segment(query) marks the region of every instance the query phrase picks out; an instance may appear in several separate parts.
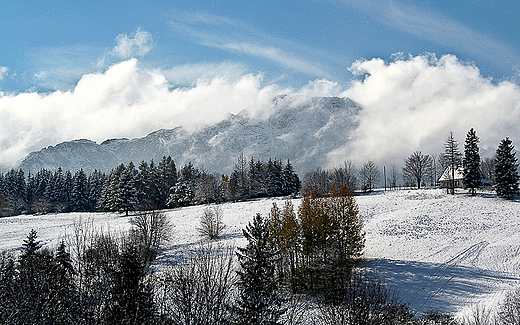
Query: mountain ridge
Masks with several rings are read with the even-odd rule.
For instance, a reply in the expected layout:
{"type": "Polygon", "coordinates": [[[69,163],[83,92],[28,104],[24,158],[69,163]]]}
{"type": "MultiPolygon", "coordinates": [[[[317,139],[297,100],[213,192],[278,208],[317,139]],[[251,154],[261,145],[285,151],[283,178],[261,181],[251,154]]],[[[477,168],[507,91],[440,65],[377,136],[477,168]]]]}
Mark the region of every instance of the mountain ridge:
{"type": "Polygon", "coordinates": [[[143,137],[130,139],[126,138],[107,139],[99,144],[89,139],[79,139],[60,143],[31,153],[25,157],[18,167],[34,173],[43,168],[53,170],[59,167],[70,170],[77,170],[81,168],[88,172],[95,169],[107,172],[121,163],[127,164],[132,160],[136,165],[141,161],[158,161],[164,156],[171,156],[179,167],[191,161],[196,166],[203,166],[207,171],[229,173],[232,169],[238,156],[242,153],[249,158],[264,160],[271,158],[289,159],[298,173],[305,173],[317,167],[326,165],[328,153],[348,143],[350,132],[356,128],[357,122],[356,116],[362,108],[350,98],[342,97],[311,97],[305,98],[285,96],[279,96],[273,100],[274,110],[266,117],[251,117],[247,111],[229,115],[226,119],[191,132],[181,127],[156,130],[143,137]]]}

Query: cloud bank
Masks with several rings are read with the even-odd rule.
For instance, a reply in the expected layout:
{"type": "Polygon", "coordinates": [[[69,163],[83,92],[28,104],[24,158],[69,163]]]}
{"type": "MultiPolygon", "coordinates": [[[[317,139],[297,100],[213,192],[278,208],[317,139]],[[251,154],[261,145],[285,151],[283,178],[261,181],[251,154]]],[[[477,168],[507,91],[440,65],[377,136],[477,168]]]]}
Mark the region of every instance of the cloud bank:
{"type": "Polygon", "coordinates": [[[370,158],[381,165],[398,165],[416,149],[428,154],[441,153],[447,133],[453,130],[462,150],[466,132],[473,126],[481,140],[483,154],[492,153],[501,139],[508,136],[515,142],[520,140],[520,87],[511,81],[496,82],[482,77],[477,67],[449,55],[438,58],[431,54],[412,57],[396,56],[389,62],[378,58],[357,61],[350,68],[357,78],[346,88],[326,79],[313,80],[300,89],[283,89],[275,83],[265,84],[261,75],[244,73],[245,68],[232,63],[210,64],[210,69],[204,69],[204,65],[179,67],[164,71],[144,69],[135,57],[113,65],[103,72],[84,74],[72,90],[41,93],[0,94],[0,165],[13,165],[31,151],[73,139],[87,138],[98,142],[115,137],[140,137],[158,129],[182,126],[194,128],[214,123],[245,109],[254,114],[269,114],[273,97],[281,93],[308,96],[347,96],[358,102],[363,108],[359,116],[359,127],[352,131],[349,144],[329,155],[330,166],[338,165],[346,159],[351,159],[359,166],[370,158]],[[182,88],[175,88],[170,78],[177,81],[199,79],[195,84],[182,88]]]}
{"type": "Polygon", "coordinates": [[[352,72],[363,79],[354,82],[342,95],[354,99],[364,108],[359,118],[359,127],[353,132],[351,145],[331,154],[331,162],[337,163],[346,156],[351,156],[358,163],[371,159],[387,164],[402,165],[402,160],[416,150],[420,150],[426,154],[437,154],[443,151],[443,146],[448,132],[453,131],[455,136],[459,141],[459,149],[463,150],[463,145],[468,129],[474,128],[481,140],[480,146],[484,155],[493,153],[500,140],[508,136],[514,141],[520,141],[520,130],[517,125],[520,120],[520,90],[517,84],[506,81],[495,83],[491,80],[482,77],[477,67],[465,62],[460,62],[454,55],[447,55],[437,58],[431,54],[398,59],[387,63],[381,59],[361,60],[354,63],[351,68],[352,72]]]}
{"type": "Polygon", "coordinates": [[[254,114],[263,110],[277,93],[275,85],[261,86],[261,76],[248,74],[236,78],[218,77],[202,80],[192,87],[172,89],[165,76],[158,71],[150,71],[139,67],[137,59],[131,59],[114,65],[102,73],[85,74],[71,91],[57,91],[46,94],[37,93],[3,94],[0,99],[0,163],[7,165],[14,163],[32,151],[64,141],[81,138],[87,138],[98,142],[112,137],[139,137],[158,129],[185,126],[195,127],[220,121],[230,113],[237,113],[246,108],[254,114]]]}

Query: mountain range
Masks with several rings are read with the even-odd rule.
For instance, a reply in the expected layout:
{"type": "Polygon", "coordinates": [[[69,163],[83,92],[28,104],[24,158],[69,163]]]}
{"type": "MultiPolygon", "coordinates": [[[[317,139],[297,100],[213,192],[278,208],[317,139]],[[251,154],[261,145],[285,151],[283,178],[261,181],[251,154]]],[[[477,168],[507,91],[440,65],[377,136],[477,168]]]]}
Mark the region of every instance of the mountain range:
{"type": "Polygon", "coordinates": [[[249,159],[253,158],[264,161],[270,158],[289,160],[300,175],[319,167],[327,166],[329,153],[348,144],[350,133],[357,125],[357,116],[362,107],[349,98],[331,97],[312,97],[280,96],[273,99],[272,111],[267,116],[254,116],[245,110],[235,115],[230,114],[227,118],[215,124],[198,128],[194,131],[181,127],[157,130],[141,138],[128,139],[124,138],[110,139],[99,144],[93,141],[85,139],[64,142],[31,153],[21,161],[19,168],[34,173],[43,168],[53,170],[60,166],[65,170],[83,170],[90,172],[96,169],[107,172],[121,163],[128,164],[131,160],[137,165],[142,161],[159,161],[164,156],[171,156],[179,167],[191,161],[197,167],[203,166],[209,172],[230,173],[239,155],[243,154],[249,159]]]}

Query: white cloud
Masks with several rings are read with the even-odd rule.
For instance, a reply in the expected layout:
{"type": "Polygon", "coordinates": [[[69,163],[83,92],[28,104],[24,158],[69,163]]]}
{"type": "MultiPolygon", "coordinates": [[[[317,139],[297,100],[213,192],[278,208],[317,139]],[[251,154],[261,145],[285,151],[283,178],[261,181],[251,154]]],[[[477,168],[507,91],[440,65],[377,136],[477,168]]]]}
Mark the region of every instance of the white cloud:
{"type": "Polygon", "coordinates": [[[8,73],[9,72],[9,68],[4,66],[0,66],[0,80],[3,80],[8,73]]]}
{"type": "Polygon", "coordinates": [[[438,58],[431,54],[413,57],[395,56],[393,61],[387,62],[381,59],[361,60],[351,65],[351,70],[359,79],[352,82],[347,89],[335,82],[325,79],[313,80],[300,89],[282,89],[276,84],[265,85],[261,75],[245,74],[246,69],[233,63],[207,64],[182,66],[163,71],[159,70],[150,71],[140,67],[137,59],[131,59],[113,65],[104,72],[84,74],[73,89],[44,94],[31,92],[16,94],[0,94],[0,163],[14,163],[32,151],[64,141],[81,138],[88,138],[99,142],[114,137],[139,137],[161,128],[204,125],[220,121],[230,113],[238,113],[245,108],[254,114],[265,116],[271,112],[272,99],[278,94],[285,93],[297,96],[347,96],[358,102],[363,108],[358,118],[359,127],[351,133],[351,143],[330,155],[330,165],[337,165],[349,157],[359,165],[370,158],[381,164],[402,164],[403,159],[417,149],[429,155],[441,153],[447,133],[452,131],[462,145],[467,131],[473,127],[480,138],[482,150],[494,150],[501,139],[508,136],[520,147],[520,90],[518,85],[509,81],[496,82],[482,77],[478,69],[473,65],[459,61],[455,56],[448,55],[438,58]],[[174,88],[172,83],[181,83],[185,88],[174,88]]]}
{"type": "Polygon", "coordinates": [[[271,46],[266,46],[258,44],[241,42],[230,42],[232,43],[216,44],[214,46],[222,49],[244,53],[252,55],[261,58],[270,60],[288,68],[301,72],[316,76],[328,77],[328,73],[317,65],[316,63],[301,58],[282,49],[271,46]]]}
{"type": "Polygon", "coordinates": [[[392,62],[386,62],[381,59],[362,60],[352,64],[352,73],[365,78],[354,82],[343,94],[358,102],[364,108],[359,118],[359,126],[352,135],[353,143],[331,155],[331,164],[339,163],[346,158],[351,157],[359,164],[369,159],[385,163],[400,165],[403,159],[417,149],[426,154],[437,154],[442,152],[445,139],[449,131],[453,131],[462,148],[467,131],[473,127],[480,138],[482,150],[494,150],[501,139],[508,136],[520,143],[520,130],[517,125],[520,118],[520,90],[517,84],[506,81],[495,83],[481,76],[479,70],[473,65],[459,61],[455,56],[445,55],[438,59],[433,55],[422,55],[406,59],[402,58],[392,62]]]}
{"type": "Polygon", "coordinates": [[[158,129],[213,123],[224,118],[230,113],[237,113],[245,108],[254,113],[261,112],[278,92],[275,86],[261,87],[261,77],[249,74],[235,78],[221,77],[198,81],[193,87],[172,89],[165,76],[159,72],[148,71],[140,68],[136,59],[131,59],[112,66],[104,73],[85,74],[71,91],[56,91],[48,94],[32,93],[11,94],[0,96],[0,163],[12,163],[22,158],[29,152],[64,141],[81,138],[88,138],[99,142],[112,137],[139,137],[158,129]]]}
{"type": "Polygon", "coordinates": [[[133,57],[146,55],[153,47],[153,39],[151,34],[139,28],[129,36],[126,34],[121,34],[117,36],[116,40],[116,44],[111,53],[111,54],[124,60],[133,57]]]}

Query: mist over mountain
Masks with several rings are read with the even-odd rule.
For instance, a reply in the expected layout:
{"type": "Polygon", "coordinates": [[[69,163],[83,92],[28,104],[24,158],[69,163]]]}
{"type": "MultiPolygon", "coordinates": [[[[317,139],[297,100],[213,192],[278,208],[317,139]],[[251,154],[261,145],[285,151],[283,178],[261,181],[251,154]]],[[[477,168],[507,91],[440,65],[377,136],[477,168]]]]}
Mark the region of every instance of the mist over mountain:
{"type": "Polygon", "coordinates": [[[81,168],[88,172],[95,170],[109,171],[119,164],[133,161],[136,165],[142,161],[158,161],[164,156],[170,155],[179,167],[191,161],[196,166],[203,166],[209,172],[230,172],[241,152],[248,158],[264,160],[270,158],[289,159],[298,173],[302,174],[328,164],[328,154],[339,147],[344,147],[349,141],[350,132],[357,127],[357,115],[361,107],[350,98],[330,97],[279,96],[273,100],[274,108],[268,117],[252,117],[245,110],[238,114],[230,116],[216,124],[204,127],[196,131],[190,131],[181,127],[157,130],[141,138],[128,139],[124,138],[106,140],[100,144],[86,139],[65,142],[30,153],[18,166],[27,172],[34,173],[43,168],[53,170],[60,166],[66,170],[77,170],[81,168]]]}

